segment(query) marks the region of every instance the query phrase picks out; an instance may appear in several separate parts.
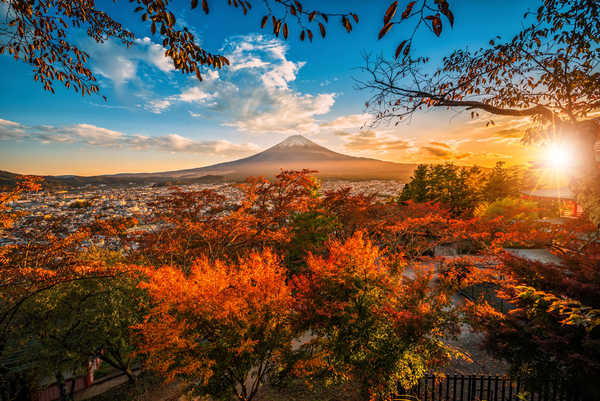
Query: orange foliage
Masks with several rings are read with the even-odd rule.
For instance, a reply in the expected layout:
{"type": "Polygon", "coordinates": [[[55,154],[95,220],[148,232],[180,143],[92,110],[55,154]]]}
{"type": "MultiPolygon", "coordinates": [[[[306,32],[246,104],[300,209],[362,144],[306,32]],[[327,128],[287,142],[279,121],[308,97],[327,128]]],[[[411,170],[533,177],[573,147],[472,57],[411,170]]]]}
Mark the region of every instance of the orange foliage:
{"type": "Polygon", "coordinates": [[[176,188],[172,194],[155,205],[157,230],[147,233],[143,233],[139,239],[142,251],[141,257],[156,265],[166,264],[187,267],[198,257],[205,255],[212,260],[224,257],[239,257],[249,250],[264,247],[282,248],[290,239],[291,228],[288,223],[292,214],[308,210],[310,204],[314,201],[315,181],[309,174],[309,170],[301,171],[283,171],[274,182],[261,178],[250,178],[243,184],[239,185],[241,199],[237,204],[212,190],[194,192],[185,192],[176,188]]]}
{"type": "Polygon", "coordinates": [[[290,348],[293,336],[290,327],[292,299],[291,289],[287,286],[285,272],[278,257],[270,250],[259,252],[253,252],[234,263],[227,263],[220,260],[211,261],[206,257],[198,259],[191,265],[189,275],[174,267],[150,268],[142,270],[149,280],[141,284],[148,292],[154,304],[144,323],[136,327],[140,337],[140,350],[147,355],[149,366],[169,379],[181,376],[198,380],[207,388],[220,394],[232,390],[240,400],[250,400],[267,377],[274,374],[275,365],[290,348]]]}
{"type": "Polygon", "coordinates": [[[4,192],[0,192],[0,229],[6,229],[12,226],[16,218],[20,215],[11,210],[9,203],[16,200],[23,192],[32,191],[39,191],[41,187],[42,178],[35,176],[22,176],[15,187],[10,191],[4,192]]]}
{"type": "Polygon", "coordinates": [[[311,374],[328,374],[341,381],[354,381],[360,383],[363,396],[387,396],[394,392],[398,381],[409,387],[429,369],[438,366],[456,354],[439,340],[445,336],[451,336],[457,330],[458,318],[451,306],[449,297],[442,287],[432,285],[433,272],[426,267],[418,266],[393,275],[386,256],[361,232],[357,232],[345,242],[333,241],[329,244],[329,254],[327,258],[312,256],[307,259],[309,274],[294,279],[301,328],[311,330],[314,337],[305,347],[314,356],[301,366],[311,374]]]}
{"type": "MultiPolygon", "coordinates": [[[[5,346],[7,337],[12,334],[13,325],[21,308],[25,307],[26,303],[43,292],[54,288],[62,284],[80,280],[97,279],[111,277],[129,270],[121,266],[108,266],[104,261],[91,259],[85,261],[82,257],[95,232],[85,226],[72,233],[67,233],[62,219],[56,218],[44,226],[36,227],[28,236],[25,241],[0,247],[0,350],[5,346]]],[[[9,203],[25,191],[38,191],[41,187],[41,178],[25,176],[13,191],[0,194],[0,226],[8,229],[23,213],[14,213],[9,203]]],[[[107,222],[105,228],[112,225],[112,233],[119,230],[117,225],[107,222]]]]}

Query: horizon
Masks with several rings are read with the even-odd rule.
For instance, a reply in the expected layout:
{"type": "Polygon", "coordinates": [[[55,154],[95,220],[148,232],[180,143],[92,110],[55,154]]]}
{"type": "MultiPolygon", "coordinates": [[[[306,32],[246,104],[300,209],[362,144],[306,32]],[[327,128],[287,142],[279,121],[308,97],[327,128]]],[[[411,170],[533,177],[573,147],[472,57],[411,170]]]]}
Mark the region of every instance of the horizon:
{"type": "MultiPolygon", "coordinates": [[[[109,4],[106,11],[115,15],[137,35],[134,45],[129,49],[111,39],[102,44],[91,43],[81,36],[77,41],[89,48],[91,69],[99,79],[100,94],[82,98],[58,85],[55,96],[42,90],[32,78],[32,71],[5,54],[0,57],[0,90],[19,95],[2,97],[0,117],[0,169],[23,174],[52,175],[96,175],[166,171],[204,167],[249,156],[276,144],[291,135],[303,135],[320,145],[339,153],[401,163],[453,163],[491,167],[500,159],[510,165],[522,165],[537,157],[538,148],[521,145],[520,138],[527,126],[528,119],[494,118],[494,127],[486,127],[489,118],[471,119],[468,112],[457,113],[439,110],[419,113],[412,121],[396,126],[368,126],[374,117],[364,109],[368,93],[355,88],[357,80],[364,79],[362,52],[390,56],[395,44],[395,37],[375,41],[385,3],[374,7],[355,1],[331,6],[335,8],[355,10],[362,18],[349,35],[338,27],[330,27],[327,39],[316,39],[311,43],[302,42],[293,33],[286,42],[257,27],[258,14],[250,11],[248,16],[216,9],[207,23],[186,7],[175,8],[177,19],[193,27],[201,43],[226,55],[231,61],[231,66],[219,70],[203,69],[204,81],[177,74],[146,26],[141,24],[136,15],[130,15],[109,4]]],[[[454,7],[457,26],[443,30],[440,38],[431,39],[430,32],[418,33],[418,54],[431,57],[433,63],[454,49],[483,47],[501,31],[504,37],[512,37],[521,27],[524,13],[534,2],[497,8],[469,0],[454,7]],[[503,17],[475,26],[463,23],[471,13],[483,14],[492,12],[503,17]]],[[[397,36],[410,29],[408,25],[398,27],[397,36]]]]}
{"type": "MultiPolygon", "coordinates": [[[[369,159],[377,161],[385,161],[381,159],[361,156],[353,156],[346,153],[334,151],[313,141],[305,136],[299,134],[295,134],[287,137],[281,141],[273,145],[266,148],[257,150],[256,152],[250,155],[213,164],[195,167],[198,169],[213,167],[225,163],[240,161],[244,160],[261,153],[266,152],[288,142],[296,138],[301,138],[307,141],[309,145],[313,144],[328,151],[337,153],[342,155],[369,159]]],[[[183,171],[188,169],[175,170],[134,172],[122,171],[116,173],[92,175],[66,174],[51,175],[49,174],[27,174],[15,171],[1,170],[0,168],[0,172],[4,172],[19,175],[35,175],[55,177],[84,177],[105,176],[154,173],[168,173],[176,171],[183,171]]],[[[440,160],[429,164],[439,164],[450,163],[466,167],[478,165],[463,164],[447,160],[440,160]]],[[[414,163],[392,162],[393,163],[411,165],[417,165],[421,163],[414,163]]],[[[292,146],[303,146],[303,144],[293,143],[292,146]]],[[[518,167],[525,167],[525,165],[515,165],[518,167]]],[[[481,166],[479,167],[490,168],[485,166],[481,166]]]]}

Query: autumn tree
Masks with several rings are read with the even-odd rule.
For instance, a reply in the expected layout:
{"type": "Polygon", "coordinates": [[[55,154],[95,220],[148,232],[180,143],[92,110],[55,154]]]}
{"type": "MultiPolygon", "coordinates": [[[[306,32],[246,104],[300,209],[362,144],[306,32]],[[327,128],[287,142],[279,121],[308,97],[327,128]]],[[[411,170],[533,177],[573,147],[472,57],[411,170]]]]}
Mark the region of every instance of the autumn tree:
{"type": "MultiPolygon", "coordinates": [[[[426,73],[428,58],[397,54],[396,60],[389,60],[381,57],[368,60],[365,70],[371,76],[363,86],[374,94],[367,105],[376,116],[376,121],[396,123],[424,108],[460,109],[469,111],[474,119],[481,112],[492,118],[505,116],[530,119],[531,123],[521,139],[526,142],[570,141],[578,150],[580,164],[578,173],[582,178],[578,183],[577,190],[583,203],[590,206],[597,202],[599,171],[594,160],[593,145],[598,138],[599,129],[598,120],[593,114],[598,110],[600,81],[596,68],[600,52],[599,42],[600,26],[600,4],[585,0],[549,0],[542,3],[536,12],[526,14],[527,22],[524,29],[508,41],[497,37],[491,40],[488,48],[477,50],[457,50],[444,58],[433,74],[426,73]]],[[[593,214],[592,218],[599,222],[600,216],[593,214]]]]}
{"type": "Polygon", "coordinates": [[[312,338],[302,346],[311,356],[300,362],[296,370],[317,377],[327,377],[335,382],[358,384],[363,399],[384,399],[395,392],[398,382],[406,388],[412,387],[429,369],[433,369],[454,355],[454,351],[443,343],[443,338],[455,332],[459,321],[443,288],[431,284],[432,272],[418,269],[396,275],[392,274],[384,256],[362,233],[358,232],[345,242],[334,241],[330,243],[328,257],[308,256],[308,274],[296,277],[294,282],[296,287],[300,327],[311,332],[312,338]]]}
{"type": "Polygon", "coordinates": [[[291,317],[293,300],[291,289],[286,282],[286,271],[278,257],[270,250],[254,252],[231,263],[220,260],[211,261],[205,257],[196,260],[187,275],[176,267],[150,268],[142,270],[148,278],[142,285],[151,298],[152,306],[143,323],[136,326],[140,337],[140,350],[148,356],[148,365],[168,379],[183,378],[197,384],[196,390],[219,396],[230,394],[239,400],[252,400],[262,384],[277,373],[286,354],[291,351],[292,341],[295,335],[291,325],[291,317]]]}
{"type": "MultiPolygon", "coordinates": [[[[91,357],[101,355],[104,360],[120,365],[121,370],[126,370],[130,344],[128,337],[129,326],[137,320],[135,299],[140,295],[134,295],[135,285],[123,275],[127,270],[118,256],[93,252],[94,235],[120,232],[123,227],[120,221],[107,221],[71,232],[65,226],[69,223],[58,217],[35,219],[14,212],[8,203],[2,203],[3,219],[3,226],[10,228],[9,234],[18,236],[18,241],[3,246],[0,250],[0,374],[0,391],[9,397],[26,395],[43,379],[56,375],[61,383],[64,371],[80,371],[91,357]],[[21,220],[15,225],[15,219],[27,218],[27,230],[23,229],[21,220]]],[[[14,199],[16,191],[39,188],[39,180],[29,181],[10,193],[1,195],[1,199],[14,199]]]]}
{"type": "Polygon", "coordinates": [[[440,274],[448,285],[471,296],[466,303],[465,311],[474,330],[483,334],[485,349],[495,357],[509,362],[512,375],[522,377],[528,391],[546,392],[548,380],[565,380],[586,399],[599,392],[597,386],[586,378],[598,369],[598,327],[600,323],[600,313],[597,297],[599,240],[593,225],[583,219],[568,222],[564,225],[550,223],[538,218],[539,208],[534,202],[524,202],[505,197],[500,204],[493,207],[498,210],[452,226],[459,227],[453,235],[457,241],[463,237],[479,244],[471,255],[450,258],[441,265],[440,274]]]}
{"type": "MultiPolygon", "coordinates": [[[[103,7],[94,0],[73,2],[65,0],[36,1],[20,0],[0,0],[6,10],[0,23],[0,54],[6,52],[17,60],[27,63],[33,70],[35,80],[40,82],[44,89],[54,93],[54,82],[62,82],[66,88],[72,88],[84,95],[97,93],[99,89],[95,75],[88,66],[89,54],[75,40],[77,32],[84,31],[91,40],[101,43],[113,38],[128,47],[135,45],[135,35],[107,13],[103,7]]],[[[157,36],[165,51],[165,56],[171,60],[175,68],[183,73],[194,74],[202,81],[202,66],[219,69],[229,65],[229,60],[222,55],[211,52],[201,46],[189,28],[178,25],[170,1],[154,0],[120,1],[132,13],[137,13],[153,35],[157,36]]],[[[274,34],[287,39],[291,29],[287,23],[298,25],[300,39],[312,41],[318,30],[320,36],[325,37],[329,18],[339,18],[345,30],[350,32],[353,24],[358,23],[358,16],[351,12],[335,13],[304,8],[300,1],[278,0],[259,1],[249,0],[233,0],[228,5],[245,15],[256,6],[263,8],[264,16],[260,22],[262,29],[269,23],[274,34]]],[[[185,0],[190,8],[209,15],[209,0],[185,0]]]]}
{"type": "Polygon", "coordinates": [[[600,246],[598,235],[589,224],[579,221],[565,227],[549,226],[543,230],[527,233],[518,239],[510,239],[511,246],[543,242],[554,256],[549,260],[533,260],[512,252],[501,252],[499,260],[485,280],[497,286],[499,296],[508,306],[508,312],[495,309],[486,302],[471,303],[468,308],[474,327],[485,334],[485,347],[495,356],[507,360],[510,364],[512,373],[526,378],[530,389],[543,390],[548,379],[565,379],[586,399],[592,399],[600,391],[596,382],[588,380],[592,376],[597,376],[600,368],[600,307],[597,287],[600,280],[598,273],[600,246]]]}
{"type": "MultiPolygon", "coordinates": [[[[88,95],[100,91],[93,71],[86,66],[90,55],[73,39],[78,29],[84,27],[89,38],[96,42],[101,43],[112,38],[129,47],[135,44],[135,35],[107,13],[92,0],[81,1],[74,4],[64,0],[41,1],[13,0],[0,0],[6,7],[6,13],[0,25],[0,54],[6,52],[13,57],[30,65],[34,72],[34,79],[41,82],[45,90],[53,91],[53,81],[63,82],[66,87],[88,95]]],[[[171,59],[175,68],[184,73],[193,73],[202,81],[202,66],[221,68],[230,64],[228,59],[222,55],[214,53],[200,46],[190,27],[177,25],[176,18],[168,1],[156,0],[132,0],[128,6],[132,13],[137,13],[153,35],[157,35],[165,51],[165,56],[171,59]]],[[[297,26],[297,33],[301,41],[312,41],[315,36],[326,37],[329,20],[338,20],[346,32],[350,33],[354,25],[359,23],[359,16],[351,11],[339,12],[313,9],[303,6],[304,2],[296,0],[235,0],[227,2],[229,6],[236,8],[246,15],[258,6],[261,10],[260,28],[269,27],[275,36],[285,39],[293,32],[293,26],[297,26]]],[[[393,2],[386,10],[384,17],[384,25],[379,35],[379,39],[394,25],[406,20],[414,21],[416,30],[423,24],[439,37],[442,29],[441,12],[453,24],[454,18],[447,0],[421,0],[418,5],[411,1],[399,18],[393,19],[398,7],[398,1],[393,2]]],[[[213,4],[212,0],[186,0],[192,10],[201,9],[204,14],[208,15],[213,4]]],[[[408,45],[403,48],[408,55],[412,41],[412,36],[408,45]]]]}
{"type": "Polygon", "coordinates": [[[0,233],[4,234],[15,222],[23,213],[15,211],[11,204],[28,191],[39,191],[41,188],[41,184],[42,180],[41,177],[31,176],[22,176],[14,188],[1,192],[0,193],[0,229],[1,229],[0,233]]]}
{"type": "Polygon", "coordinates": [[[139,243],[139,251],[134,255],[143,263],[155,265],[176,265],[186,270],[194,260],[203,255],[212,260],[219,258],[244,256],[249,250],[270,247],[280,250],[290,241],[293,229],[291,223],[297,214],[309,211],[311,203],[316,202],[316,181],[309,170],[301,171],[283,171],[272,181],[259,177],[251,177],[244,183],[233,188],[239,196],[238,200],[229,199],[213,190],[193,191],[185,191],[175,188],[171,194],[158,201],[153,205],[156,217],[152,229],[132,236],[132,240],[139,243]]]}
{"type": "Polygon", "coordinates": [[[337,227],[333,233],[333,238],[343,241],[349,238],[357,231],[364,231],[368,237],[375,237],[382,229],[382,221],[391,214],[393,215],[395,211],[394,207],[389,203],[377,200],[377,195],[373,193],[363,193],[365,192],[353,193],[351,186],[325,192],[321,199],[321,207],[325,210],[328,215],[335,217],[337,227]]]}

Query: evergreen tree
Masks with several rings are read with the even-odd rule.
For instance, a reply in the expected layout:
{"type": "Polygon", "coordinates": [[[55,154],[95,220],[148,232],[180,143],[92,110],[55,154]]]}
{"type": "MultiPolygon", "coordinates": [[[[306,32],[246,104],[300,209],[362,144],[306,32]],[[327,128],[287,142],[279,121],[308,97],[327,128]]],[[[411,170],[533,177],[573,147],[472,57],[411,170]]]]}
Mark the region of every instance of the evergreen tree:
{"type": "Polygon", "coordinates": [[[505,162],[499,161],[491,172],[483,189],[483,196],[486,201],[491,202],[502,198],[519,196],[519,177],[517,171],[505,168],[505,162]]]}

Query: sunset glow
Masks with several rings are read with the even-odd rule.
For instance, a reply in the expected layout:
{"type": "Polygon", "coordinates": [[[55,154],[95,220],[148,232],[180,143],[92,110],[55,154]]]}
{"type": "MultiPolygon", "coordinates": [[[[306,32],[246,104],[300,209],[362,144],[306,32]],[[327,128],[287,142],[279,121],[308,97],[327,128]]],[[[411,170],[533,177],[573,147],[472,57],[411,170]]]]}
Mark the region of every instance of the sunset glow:
{"type": "MultiPolygon", "coordinates": [[[[398,39],[391,35],[373,42],[373,30],[381,23],[381,16],[369,3],[354,0],[331,5],[337,9],[351,8],[360,15],[360,22],[354,26],[351,34],[332,26],[325,39],[301,41],[296,32],[285,40],[257,27],[258,10],[248,15],[211,8],[211,24],[205,28],[202,16],[177,3],[172,4],[178,20],[206,29],[197,33],[202,43],[227,57],[232,65],[221,69],[202,68],[203,82],[176,71],[171,60],[163,55],[160,38],[139,22],[139,16],[126,13],[113,2],[102,3],[108,13],[115,13],[126,27],[135,30],[136,38],[130,49],[112,37],[103,43],[85,43],[90,56],[89,66],[98,79],[100,94],[83,98],[57,84],[54,96],[41,90],[28,67],[15,62],[6,52],[0,56],[0,89],[5,95],[0,100],[0,169],[16,173],[63,175],[91,175],[167,171],[200,167],[246,157],[276,144],[292,135],[302,135],[334,151],[350,155],[403,163],[453,163],[491,167],[500,160],[510,164],[525,164],[529,159],[529,149],[519,142],[528,120],[495,118],[495,125],[487,127],[486,116],[471,120],[469,112],[449,112],[441,108],[420,114],[409,122],[369,127],[376,114],[364,109],[368,92],[354,89],[356,82],[369,77],[359,69],[363,64],[362,51],[391,55],[398,39]]],[[[506,7],[493,12],[497,17],[484,24],[459,24],[444,31],[441,41],[423,40],[418,52],[438,54],[466,45],[476,47],[485,46],[499,31],[509,36],[518,31],[525,4],[521,7],[506,7]]],[[[456,21],[469,19],[471,15],[490,15],[491,4],[473,3],[456,5],[453,11],[456,21]]]]}
{"type": "Polygon", "coordinates": [[[389,400],[490,401],[600,401],[600,396],[600,337],[600,0],[483,1],[479,0],[180,0],[0,0],[0,401],[146,400],[259,401],[385,401],[389,400]]]}
{"type": "Polygon", "coordinates": [[[545,161],[549,167],[557,171],[563,172],[568,169],[572,167],[576,161],[574,152],[572,147],[568,143],[562,142],[554,142],[547,146],[544,153],[545,161]]]}

